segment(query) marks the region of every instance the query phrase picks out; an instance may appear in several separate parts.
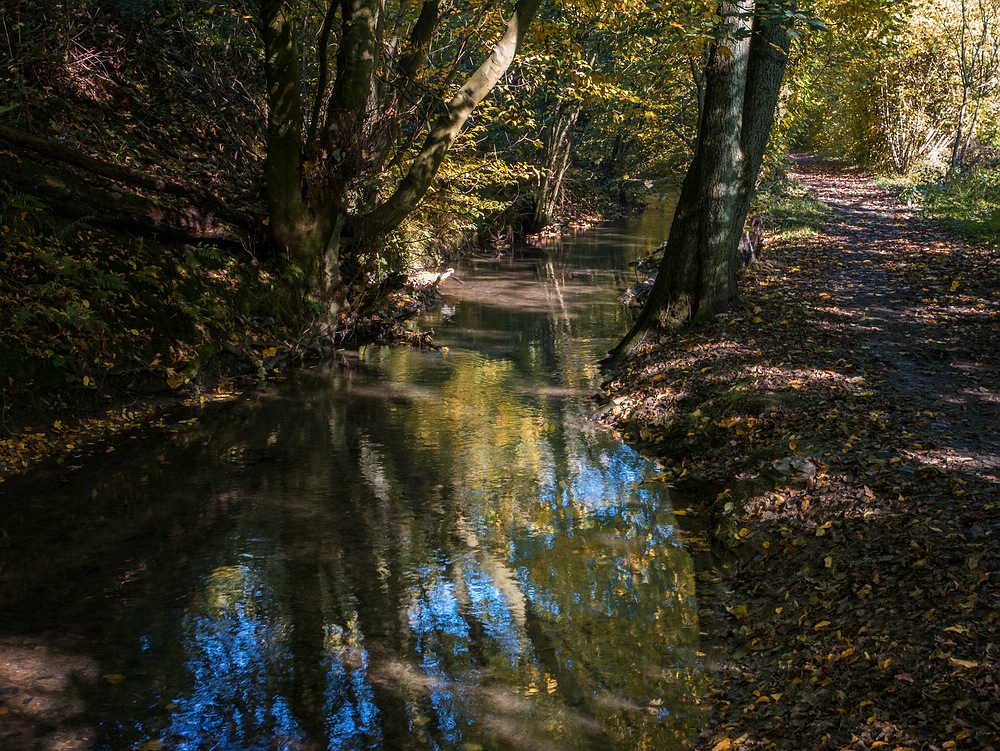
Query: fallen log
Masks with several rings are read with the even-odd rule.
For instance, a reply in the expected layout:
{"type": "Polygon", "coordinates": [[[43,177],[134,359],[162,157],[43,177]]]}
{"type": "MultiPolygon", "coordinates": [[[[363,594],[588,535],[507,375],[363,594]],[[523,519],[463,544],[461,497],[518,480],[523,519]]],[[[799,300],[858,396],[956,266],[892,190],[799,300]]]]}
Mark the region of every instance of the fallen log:
{"type": "Polygon", "coordinates": [[[161,200],[118,189],[95,186],[69,172],[35,162],[27,163],[23,157],[0,154],[0,173],[13,188],[40,197],[55,211],[76,219],[86,219],[127,229],[156,233],[181,240],[197,242],[204,241],[249,246],[255,238],[242,227],[237,226],[197,207],[183,202],[161,200]]]}
{"type": "Polygon", "coordinates": [[[125,166],[111,164],[76,150],[10,127],[0,124],[0,139],[13,146],[30,151],[61,163],[67,164],[98,176],[139,189],[176,196],[199,207],[191,210],[206,216],[211,216],[228,225],[242,228],[248,235],[257,231],[255,218],[230,207],[219,197],[197,186],[160,176],[148,174],[125,166]]]}

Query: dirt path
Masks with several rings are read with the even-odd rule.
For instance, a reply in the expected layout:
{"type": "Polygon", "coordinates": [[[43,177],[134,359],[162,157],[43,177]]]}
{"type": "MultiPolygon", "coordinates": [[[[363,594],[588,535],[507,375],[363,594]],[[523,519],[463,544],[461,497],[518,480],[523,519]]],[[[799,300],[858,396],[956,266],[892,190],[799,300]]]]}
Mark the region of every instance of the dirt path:
{"type": "Polygon", "coordinates": [[[725,562],[718,573],[725,595],[708,606],[722,617],[725,654],[701,749],[989,749],[1000,745],[1000,484],[1000,362],[1000,251],[965,243],[915,215],[857,171],[804,158],[795,161],[792,175],[829,209],[824,228],[808,236],[776,233],[767,240],[763,264],[744,279],[741,305],[711,325],[666,336],[648,347],[609,388],[605,420],[666,467],[665,478],[676,487],[675,502],[707,517],[712,532],[705,539],[692,534],[692,549],[712,544],[725,562]]]}
{"type": "Polygon", "coordinates": [[[1000,468],[1000,321],[1000,288],[996,287],[999,252],[992,254],[964,243],[899,204],[893,194],[872,184],[862,173],[844,168],[833,168],[816,161],[798,159],[792,175],[831,210],[824,237],[839,257],[828,257],[828,279],[831,304],[859,323],[863,335],[859,360],[870,369],[885,368],[886,394],[908,401],[916,412],[932,411],[938,419],[927,424],[927,431],[942,447],[932,455],[939,464],[960,463],[995,482],[1000,468]]]}

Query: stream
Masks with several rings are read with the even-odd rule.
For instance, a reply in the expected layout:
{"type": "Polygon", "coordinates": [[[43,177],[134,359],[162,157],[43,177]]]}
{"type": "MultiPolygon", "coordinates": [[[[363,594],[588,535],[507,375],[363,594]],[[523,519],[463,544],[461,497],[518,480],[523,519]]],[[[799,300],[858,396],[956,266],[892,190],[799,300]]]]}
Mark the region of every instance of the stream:
{"type": "Polygon", "coordinates": [[[670,751],[687,747],[701,720],[699,701],[704,689],[693,566],[677,535],[670,500],[655,467],[590,421],[601,375],[597,363],[629,325],[616,297],[636,279],[629,261],[654,248],[665,235],[672,207],[664,201],[638,216],[496,260],[466,260],[442,286],[443,305],[419,322],[448,353],[372,346],[290,375],[260,396],[173,421],[165,434],[133,440],[66,472],[58,483],[0,484],[0,749],[307,751],[322,749],[589,750],[670,751]]]}

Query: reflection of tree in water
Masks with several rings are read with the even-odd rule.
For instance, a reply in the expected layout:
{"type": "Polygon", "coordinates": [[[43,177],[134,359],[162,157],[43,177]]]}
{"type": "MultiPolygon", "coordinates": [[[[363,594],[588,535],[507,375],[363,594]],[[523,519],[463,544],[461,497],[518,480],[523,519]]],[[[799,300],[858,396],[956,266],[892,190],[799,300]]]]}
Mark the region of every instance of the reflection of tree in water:
{"type": "MultiPolygon", "coordinates": [[[[451,358],[397,350],[371,350],[352,367],[332,367],[295,379],[278,395],[179,431],[176,445],[141,463],[120,465],[118,479],[100,486],[92,516],[116,518],[115,525],[82,521],[78,536],[96,541],[84,558],[125,561],[138,578],[122,591],[115,621],[86,632],[107,635],[108,672],[128,675],[118,705],[95,689],[95,703],[104,702],[106,747],[134,749],[155,738],[172,748],[252,749],[459,748],[519,749],[674,748],[685,732],[682,714],[699,692],[693,657],[698,636],[689,562],[674,539],[669,506],[656,487],[640,484],[642,467],[630,451],[588,429],[586,402],[563,394],[591,388],[597,371],[579,338],[605,326],[609,310],[581,312],[568,271],[542,264],[536,270],[557,288],[535,294],[533,312],[461,308],[455,320],[473,318],[500,344],[491,357],[454,346],[451,358]]],[[[120,570],[91,566],[83,595],[67,614],[67,591],[49,571],[31,574],[28,562],[24,586],[44,588],[64,619],[77,618],[120,570]]],[[[79,557],[52,546],[70,569],[79,557]]]]}
{"type": "Polygon", "coordinates": [[[214,570],[205,585],[203,605],[190,613],[184,623],[191,687],[173,708],[170,726],[166,732],[172,746],[182,749],[204,748],[208,738],[219,748],[264,749],[274,744],[289,748],[300,747],[303,733],[289,702],[289,685],[284,669],[289,663],[286,623],[262,609],[265,583],[252,568],[235,566],[214,570]]]}
{"type": "MultiPolygon", "coordinates": [[[[215,612],[190,617],[203,625],[188,636],[195,685],[180,706],[191,706],[199,692],[218,691],[204,706],[232,707],[256,702],[254,692],[235,698],[222,687],[251,682],[263,692],[251,713],[261,732],[300,733],[289,748],[458,747],[467,742],[490,748],[631,748],[639,735],[660,743],[680,730],[660,707],[682,707],[698,689],[685,667],[697,642],[686,558],[677,546],[657,493],[636,485],[637,471],[629,455],[591,435],[563,428],[579,418],[560,398],[525,408],[527,396],[510,387],[517,376],[510,363],[470,357],[452,372],[435,374],[421,398],[381,401],[334,389],[332,398],[315,393],[307,412],[287,413],[282,403],[257,407],[254,427],[243,435],[268,435],[275,460],[255,464],[252,496],[235,525],[234,551],[265,527],[273,537],[249,561],[247,578],[266,581],[235,590],[222,618],[206,590],[197,607],[215,612]],[[226,655],[237,651],[256,662],[235,674],[226,655]],[[213,669],[207,644],[222,661],[213,669]]],[[[243,456],[266,450],[248,445],[243,456]]]]}

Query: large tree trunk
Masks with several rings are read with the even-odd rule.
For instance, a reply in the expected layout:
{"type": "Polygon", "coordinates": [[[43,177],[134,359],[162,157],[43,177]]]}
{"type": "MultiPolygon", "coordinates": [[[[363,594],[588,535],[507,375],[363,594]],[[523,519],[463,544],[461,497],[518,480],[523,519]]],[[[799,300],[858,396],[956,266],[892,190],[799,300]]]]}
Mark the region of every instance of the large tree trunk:
{"type": "Polygon", "coordinates": [[[268,104],[267,149],[265,167],[270,227],[276,242],[289,258],[308,268],[316,265],[321,247],[320,239],[317,235],[317,218],[305,200],[303,176],[302,139],[303,128],[301,83],[299,73],[300,55],[296,13],[292,5],[284,0],[262,0],[260,24],[264,46],[268,104]]]}
{"type": "MultiPolygon", "coordinates": [[[[409,86],[426,52],[441,11],[437,0],[426,1],[399,59],[388,61],[384,56],[397,54],[397,43],[383,40],[383,3],[379,0],[341,0],[342,28],[334,82],[327,100],[311,105],[312,123],[304,128],[300,46],[301,7],[286,0],[260,0],[260,32],[264,44],[269,108],[266,171],[271,230],[280,248],[306,272],[306,277],[332,305],[340,283],[341,234],[349,235],[353,247],[372,248],[410,214],[429,188],[447,152],[475,108],[509,68],[541,0],[519,0],[505,30],[489,56],[442,108],[422,147],[394,192],[379,206],[366,205],[365,196],[374,192],[374,181],[363,182],[380,172],[394,130],[382,108],[409,86]],[[396,92],[385,92],[378,71],[393,68],[400,77],[396,92]],[[348,211],[348,199],[354,187],[362,198],[348,211]]],[[[320,50],[320,89],[325,88],[327,66],[325,49],[320,50]]],[[[324,44],[329,38],[333,12],[327,13],[320,36],[324,44]]],[[[322,89],[315,96],[328,96],[322,89]]]]}
{"type": "Polygon", "coordinates": [[[721,6],[725,34],[711,51],[706,70],[705,108],[701,118],[696,153],[683,184],[658,275],[650,294],[632,329],[609,355],[612,360],[628,354],[645,333],[657,324],[667,327],[708,319],[728,309],[737,295],[736,274],[739,263],[738,245],[754,187],[762,162],[787,59],[789,40],[787,23],[763,22],[753,0],[726,1],[721,6]],[[752,33],[748,27],[750,17],[754,17],[752,33]]]}

